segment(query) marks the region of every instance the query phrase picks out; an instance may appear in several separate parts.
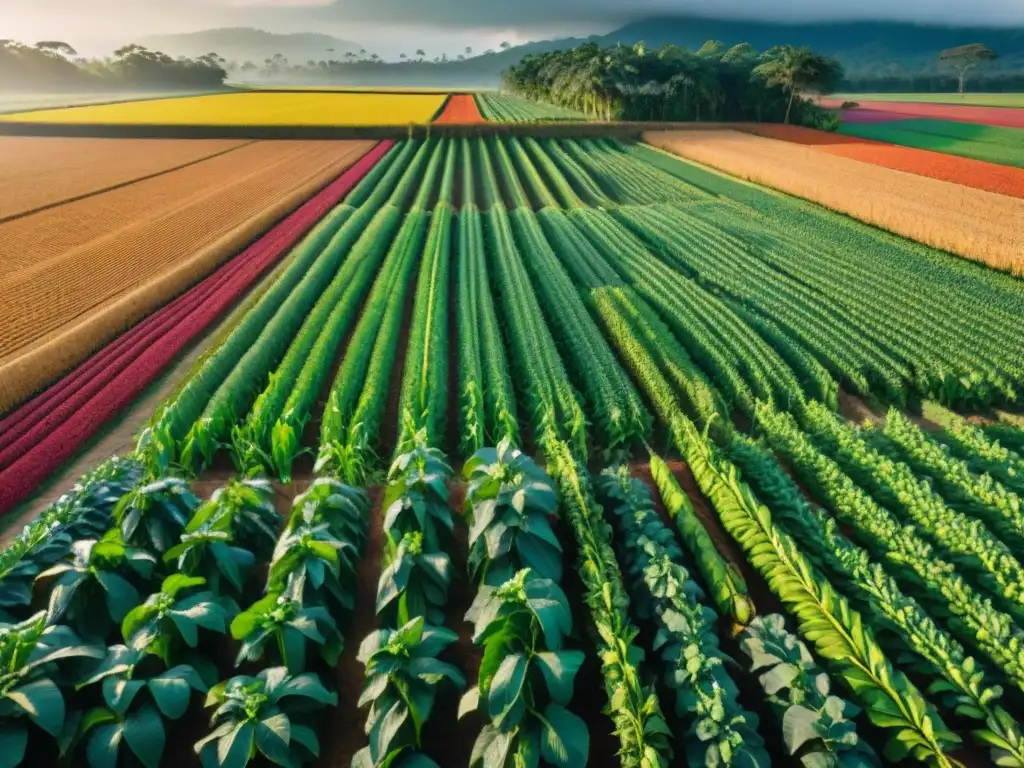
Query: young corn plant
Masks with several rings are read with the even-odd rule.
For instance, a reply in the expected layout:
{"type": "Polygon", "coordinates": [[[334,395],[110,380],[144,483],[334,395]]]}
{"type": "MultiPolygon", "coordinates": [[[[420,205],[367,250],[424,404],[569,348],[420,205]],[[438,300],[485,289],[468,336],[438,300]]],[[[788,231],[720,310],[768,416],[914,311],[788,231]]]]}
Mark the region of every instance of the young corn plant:
{"type": "Polygon", "coordinates": [[[451,684],[461,691],[467,684],[458,669],[437,659],[443,650],[456,641],[457,635],[446,628],[428,626],[421,616],[397,629],[379,629],[363,639],[357,658],[366,668],[366,680],[358,703],[360,707],[370,706],[365,730],[370,744],[356,754],[352,762],[352,768],[384,768],[388,766],[414,766],[424,768],[437,765],[422,754],[423,725],[429,720],[441,684],[451,684]]]}
{"type": "Polygon", "coordinates": [[[471,577],[479,583],[494,586],[505,583],[522,568],[529,568],[535,576],[560,583],[563,571],[563,551],[549,521],[557,511],[558,499],[554,482],[530,457],[513,447],[507,437],[495,448],[482,448],[464,464],[463,475],[468,484],[465,506],[469,529],[468,540],[469,548],[468,563],[471,577]]]}
{"type": "Polygon", "coordinates": [[[617,539],[626,567],[627,586],[640,617],[653,621],[657,629],[653,647],[662,656],[666,685],[676,692],[675,709],[687,729],[682,740],[688,763],[713,768],[728,766],[767,766],[771,762],[757,731],[758,717],[740,706],[738,688],[724,665],[731,660],[721,652],[715,630],[716,614],[703,603],[705,596],[682,565],[683,554],[671,531],[661,522],[648,489],[641,481],[631,478],[626,467],[606,470],[597,481],[597,490],[615,520],[621,534],[617,539]]]}
{"type": "Polygon", "coordinates": [[[98,684],[102,704],[91,708],[77,719],[77,727],[69,752],[84,742],[86,760],[90,768],[116,768],[120,755],[127,749],[144,768],[160,768],[167,740],[166,721],[176,721],[185,715],[194,692],[205,693],[208,687],[198,672],[187,664],[168,668],[145,647],[111,646],[99,668],[91,672],[77,688],[87,689],[98,684]]]}
{"type": "Polygon", "coordinates": [[[52,504],[34,521],[26,526],[14,541],[0,553],[0,611],[17,614],[24,619],[31,603],[34,580],[41,572],[69,556],[74,540],[100,538],[110,528],[112,512],[121,497],[130,490],[142,476],[143,468],[139,463],[115,456],[85,474],[72,489],[52,504]]]}
{"type": "Polygon", "coordinates": [[[138,586],[146,584],[152,575],[156,564],[156,558],[147,552],[127,546],[119,540],[119,532],[114,531],[102,540],[84,540],[73,543],[71,558],[41,573],[37,579],[45,582],[52,581],[46,620],[51,623],[62,622],[69,624],[84,637],[101,640],[107,637],[113,626],[122,622],[130,610],[141,601],[138,586]]]}
{"type": "Polygon", "coordinates": [[[566,596],[557,584],[524,568],[501,586],[482,585],[465,619],[474,624],[473,641],[484,650],[477,684],[463,696],[458,715],[480,710],[488,719],[475,743],[470,763],[471,768],[500,768],[538,764],[538,759],[558,768],[585,767],[589,753],[589,731],[584,721],[567,709],[572,698],[575,677],[585,658],[582,651],[564,649],[564,640],[572,631],[572,616],[566,596]]]}
{"type": "Polygon", "coordinates": [[[679,485],[669,468],[660,457],[652,454],[650,462],[651,473],[667,511],[674,521],[685,546],[690,553],[710,593],[715,607],[720,614],[730,616],[737,625],[744,626],[752,620],[755,614],[755,608],[747,593],[747,586],[741,574],[719,554],[706,529],[696,515],[692,502],[679,485]]]}
{"type": "Polygon", "coordinates": [[[200,577],[192,577],[173,573],[164,580],[158,592],[149,596],[145,601],[128,612],[121,625],[121,635],[131,649],[141,649],[160,658],[169,669],[173,665],[184,649],[197,649],[200,641],[199,629],[219,634],[226,634],[230,613],[213,592],[202,589],[207,583],[200,577]]]}
{"type": "Polygon", "coordinates": [[[806,646],[794,635],[787,631],[784,617],[778,613],[755,618],[740,636],[740,646],[751,662],[750,670],[759,673],[759,681],[781,725],[783,741],[789,755],[807,768],[877,768],[880,764],[872,748],[860,738],[854,720],[861,708],[831,693],[831,682],[827,674],[818,667],[806,646]]]}
{"type": "Polygon", "coordinates": [[[307,605],[286,595],[272,591],[236,616],[231,624],[231,636],[242,643],[236,659],[236,667],[247,661],[254,662],[262,659],[270,648],[277,660],[293,675],[306,671],[308,650],[311,645],[327,665],[334,667],[343,648],[343,638],[331,613],[323,605],[307,605]]]}
{"type": "Polygon", "coordinates": [[[41,731],[61,742],[68,740],[66,723],[69,717],[62,689],[70,682],[67,664],[77,659],[101,659],[105,655],[102,646],[85,643],[68,627],[48,623],[45,613],[41,612],[25,621],[15,624],[0,623],[0,767],[15,768],[23,763],[30,736],[36,731],[41,731]]]}
{"type": "Polygon", "coordinates": [[[267,480],[236,480],[219,489],[198,510],[186,526],[179,543],[164,554],[164,562],[175,563],[179,572],[203,577],[216,594],[226,591],[241,592],[257,556],[268,558],[276,543],[276,530],[281,520],[273,504],[273,489],[267,480]]]}
{"type": "Polygon", "coordinates": [[[205,706],[214,708],[210,723],[212,732],[195,744],[194,749],[203,768],[243,768],[259,754],[272,764],[290,767],[310,762],[319,756],[319,742],[310,720],[311,714],[325,707],[337,705],[337,695],[327,690],[316,675],[309,673],[293,676],[283,667],[273,667],[259,672],[255,677],[237,676],[210,688],[205,706]]]}

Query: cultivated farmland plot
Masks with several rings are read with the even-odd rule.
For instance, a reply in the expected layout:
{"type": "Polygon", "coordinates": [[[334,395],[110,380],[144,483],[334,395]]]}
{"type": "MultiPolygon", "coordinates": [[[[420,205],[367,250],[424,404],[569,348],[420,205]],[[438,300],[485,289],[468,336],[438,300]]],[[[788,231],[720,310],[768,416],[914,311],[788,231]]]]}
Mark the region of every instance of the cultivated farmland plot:
{"type": "MultiPolygon", "coordinates": [[[[1024,292],[1015,278],[646,146],[611,141],[512,137],[381,143],[247,252],[174,301],[231,303],[250,263],[277,270],[221,324],[212,343],[149,417],[131,452],[97,466],[0,554],[0,658],[7,659],[0,725],[7,765],[52,764],[62,753],[91,768],[124,764],[431,766],[763,766],[1024,765],[1024,511],[1024,432],[992,416],[1015,409],[1023,389],[1024,292]],[[863,426],[846,420],[856,403],[874,416],[863,426]]],[[[100,352],[109,365],[78,369],[56,386],[76,407],[57,419],[48,389],[0,420],[0,510],[10,514],[119,407],[117,393],[135,384],[125,341],[100,352]]],[[[524,101],[478,100],[484,118],[552,119],[524,101]]],[[[136,353],[144,364],[161,371],[180,347],[136,353]]],[[[167,314],[167,334],[184,333],[182,315],[167,314]]],[[[460,121],[475,111],[464,101],[449,108],[460,121]]]]}

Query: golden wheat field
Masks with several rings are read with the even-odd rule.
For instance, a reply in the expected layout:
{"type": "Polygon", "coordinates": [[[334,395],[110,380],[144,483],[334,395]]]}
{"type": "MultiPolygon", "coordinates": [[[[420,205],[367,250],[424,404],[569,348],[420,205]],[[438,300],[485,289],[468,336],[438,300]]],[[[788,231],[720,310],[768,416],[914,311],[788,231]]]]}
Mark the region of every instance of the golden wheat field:
{"type": "Polygon", "coordinates": [[[0,293],[4,298],[0,312],[0,365],[7,391],[32,391],[33,386],[80,360],[105,341],[201,278],[368,151],[373,141],[323,142],[255,142],[178,170],[0,223],[0,293]]]}
{"type": "Polygon", "coordinates": [[[329,93],[271,92],[242,92],[194,97],[144,101],[50,110],[41,110],[0,115],[0,121],[71,124],[148,125],[221,125],[271,126],[290,125],[323,126],[398,125],[429,122],[445,101],[446,94],[329,93]]]}
{"type": "Polygon", "coordinates": [[[1024,273],[1024,200],[818,152],[814,148],[729,130],[672,132],[647,132],[643,137],[646,142],[677,155],[739,177],[808,200],[911,239],[1018,274],[1024,273]]]}
{"type": "Polygon", "coordinates": [[[145,178],[165,173],[241,146],[246,142],[235,140],[154,140],[77,138],[56,139],[37,137],[0,137],[0,221],[145,178]]]}

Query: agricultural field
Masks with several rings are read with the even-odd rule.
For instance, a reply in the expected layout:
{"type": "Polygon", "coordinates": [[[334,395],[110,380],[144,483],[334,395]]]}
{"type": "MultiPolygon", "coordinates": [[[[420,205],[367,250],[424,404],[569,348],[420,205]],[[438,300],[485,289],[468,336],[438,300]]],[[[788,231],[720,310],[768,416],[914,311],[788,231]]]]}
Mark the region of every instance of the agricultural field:
{"type": "Polygon", "coordinates": [[[471,124],[485,122],[473,94],[451,94],[443,110],[433,122],[440,124],[471,124]]]}
{"type": "Polygon", "coordinates": [[[740,177],[812,201],[903,236],[1018,274],[1024,272],[1024,242],[1019,234],[1024,223],[1024,200],[869,164],[819,152],[814,148],[731,130],[712,131],[654,132],[645,134],[645,140],[655,146],[740,177]]]}
{"type": "Polygon", "coordinates": [[[430,122],[445,102],[445,95],[438,93],[417,94],[296,92],[239,92],[184,98],[142,101],[64,109],[22,112],[0,116],[0,121],[59,124],[218,126],[236,125],[259,126],[334,126],[401,125],[430,122]]]}
{"type": "Polygon", "coordinates": [[[775,124],[751,124],[742,126],[742,130],[756,135],[811,147],[819,152],[848,158],[875,165],[1013,197],[1024,197],[1024,169],[980,161],[928,150],[899,146],[869,139],[800,127],[775,124]]]}
{"type": "Polygon", "coordinates": [[[196,94],[161,91],[152,91],[132,92],[116,91],[112,92],[27,93],[9,92],[0,94],[0,114],[42,109],[52,109],[91,104],[101,104],[187,96],[196,94]]]}
{"type": "Polygon", "coordinates": [[[490,121],[517,123],[522,122],[577,121],[590,119],[584,114],[568,108],[524,99],[506,94],[492,93],[483,93],[476,96],[477,103],[484,118],[490,121]]]}
{"type": "Polygon", "coordinates": [[[202,278],[369,150],[373,142],[247,142],[45,139],[6,137],[0,140],[13,184],[3,181],[0,228],[3,302],[0,313],[0,410],[4,410],[59,376],[116,335],[202,278]],[[22,159],[36,162],[40,175],[29,184],[22,159]]]}
{"type": "Polygon", "coordinates": [[[1024,94],[1016,93],[967,93],[963,94],[951,93],[874,93],[872,94],[834,94],[829,98],[833,101],[855,101],[859,103],[878,102],[888,102],[934,104],[982,106],[993,107],[1024,108],[1024,94]]]}
{"type": "Polygon", "coordinates": [[[843,134],[876,140],[909,147],[956,155],[992,163],[1024,168],[1024,129],[986,126],[945,120],[923,119],[907,119],[888,122],[844,122],[840,130],[843,134]]]}
{"type": "MultiPolygon", "coordinates": [[[[27,525],[0,555],[0,658],[9,659],[0,723],[7,764],[157,765],[494,766],[769,766],[1024,766],[1024,482],[1024,431],[1013,424],[1023,392],[1024,288],[1015,276],[1024,201],[827,154],[808,146],[736,132],[649,133],[643,142],[510,136],[350,144],[352,167],[208,277],[138,323],[56,384],[0,414],[0,514],[27,525]],[[54,503],[34,504],[41,486],[212,327],[217,329],[140,425],[129,450],[94,467],[54,503]],[[908,240],[861,222],[882,208],[970,234],[1006,272],[930,247],[922,230],[908,240]],[[799,199],[842,187],[857,210],[799,199]],[[798,198],[747,181],[763,166],[768,187],[804,177],[798,198]]],[[[482,118],[503,119],[545,120],[541,105],[478,99],[482,118]]]]}

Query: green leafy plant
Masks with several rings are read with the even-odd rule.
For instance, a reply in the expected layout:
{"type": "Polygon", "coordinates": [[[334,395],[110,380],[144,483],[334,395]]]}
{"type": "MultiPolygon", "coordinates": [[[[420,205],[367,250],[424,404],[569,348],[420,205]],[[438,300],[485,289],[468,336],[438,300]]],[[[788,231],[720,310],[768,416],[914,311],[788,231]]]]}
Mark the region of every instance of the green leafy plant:
{"type": "Polygon", "coordinates": [[[685,545],[694,558],[695,563],[712,595],[714,605],[720,613],[729,615],[738,625],[745,626],[754,617],[755,611],[753,603],[747,595],[747,586],[741,575],[733,565],[725,560],[718,551],[703,524],[696,515],[692,502],[680,487],[670,469],[660,457],[652,454],[650,462],[651,473],[667,511],[674,520],[685,545]]]}
{"type": "Polygon", "coordinates": [[[380,629],[367,636],[361,644],[357,658],[366,668],[366,681],[358,703],[360,707],[370,706],[366,729],[370,744],[353,757],[352,768],[363,768],[407,765],[403,760],[418,753],[422,747],[422,728],[430,717],[440,685],[446,681],[460,690],[465,689],[465,679],[456,667],[438,660],[439,655],[458,638],[454,633],[442,627],[429,627],[421,616],[395,630],[380,629]]]}
{"type": "Polygon", "coordinates": [[[105,651],[101,646],[85,644],[69,627],[48,624],[45,613],[40,612],[26,621],[16,624],[0,624],[0,767],[14,768],[22,763],[31,731],[36,727],[56,739],[62,736],[68,714],[61,688],[66,681],[64,665],[71,660],[87,658],[102,659],[105,651]]]}
{"type": "Polygon", "coordinates": [[[122,745],[126,745],[141,765],[147,768],[159,768],[168,738],[164,720],[175,721],[184,716],[194,692],[206,693],[208,687],[195,669],[188,665],[181,665],[168,669],[143,647],[111,646],[103,663],[77,687],[82,689],[99,683],[103,705],[89,709],[80,717],[72,747],[84,741],[86,759],[91,768],[116,768],[122,745]]]}
{"type": "Polygon", "coordinates": [[[384,514],[383,528],[394,547],[408,533],[421,533],[423,537],[423,550],[431,552],[442,551],[454,528],[454,521],[448,501],[447,481],[453,472],[439,452],[419,442],[413,450],[396,458],[389,471],[389,482],[383,502],[384,514]]]}
{"type": "Polygon", "coordinates": [[[149,596],[142,604],[131,609],[121,624],[122,637],[132,649],[142,649],[161,658],[169,668],[182,646],[195,650],[200,643],[199,628],[221,634],[226,632],[230,612],[211,591],[201,589],[206,583],[203,578],[172,574],[164,580],[158,592],[149,596]]]}
{"type": "Polygon", "coordinates": [[[273,489],[268,480],[234,480],[226,486],[215,491],[209,500],[202,505],[188,523],[179,543],[164,554],[164,562],[175,562],[180,573],[204,577],[214,592],[221,593],[224,582],[238,594],[243,590],[250,569],[258,556],[269,557],[275,546],[280,518],[273,505],[273,489]]]}
{"type": "Polygon", "coordinates": [[[615,538],[626,564],[627,587],[640,616],[654,621],[657,631],[652,648],[662,656],[666,685],[676,692],[675,708],[687,729],[682,739],[688,763],[713,768],[728,766],[766,766],[771,762],[757,731],[758,717],[740,706],[738,688],[724,665],[729,660],[720,649],[715,629],[717,615],[703,603],[705,596],[682,565],[683,552],[654,509],[651,493],[641,481],[631,478],[626,466],[604,471],[597,482],[597,490],[611,512],[622,535],[615,538]]]}
{"type": "Polygon", "coordinates": [[[572,698],[575,677],[585,658],[582,651],[563,649],[564,638],[572,631],[572,616],[566,597],[558,585],[525,569],[500,587],[482,586],[466,618],[474,624],[474,642],[484,648],[478,683],[466,693],[460,706],[460,716],[480,709],[489,720],[476,740],[470,763],[471,768],[536,765],[539,759],[559,768],[585,766],[589,752],[589,732],[584,721],[567,709],[572,698]]]}
{"type": "Polygon", "coordinates": [[[189,489],[186,481],[175,478],[164,478],[135,487],[121,498],[113,512],[115,524],[120,531],[122,540],[128,544],[161,555],[176,544],[191,516],[199,505],[199,500],[189,489]]]}
{"type": "Polygon", "coordinates": [[[307,664],[307,646],[312,643],[329,666],[336,666],[343,644],[343,638],[330,612],[321,605],[305,605],[281,593],[270,592],[234,618],[231,625],[232,637],[242,642],[236,661],[236,666],[245,661],[258,661],[264,657],[267,646],[275,648],[278,661],[293,675],[305,671],[307,664]]]}
{"type": "Polygon", "coordinates": [[[860,712],[860,708],[831,693],[831,682],[827,674],[818,667],[806,646],[794,635],[786,630],[784,617],[778,613],[755,618],[740,636],[740,646],[751,662],[751,671],[759,673],[759,680],[780,722],[783,740],[789,755],[808,768],[874,768],[880,765],[871,747],[859,738],[854,718],[860,712]]]}
{"type": "Polygon", "coordinates": [[[354,605],[353,594],[356,564],[367,536],[368,499],[364,492],[358,492],[334,480],[320,481],[307,493],[296,499],[291,517],[275,548],[268,575],[268,591],[277,591],[303,603],[322,603],[342,612],[350,611],[354,605]]]}
{"type": "Polygon", "coordinates": [[[119,539],[119,532],[114,531],[112,535],[99,541],[91,540],[76,541],[73,545],[71,559],[56,565],[39,575],[38,580],[53,580],[46,619],[52,623],[64,620],[86,638],[105,639],[114,624],[120,624],[128,613],[141,600],[136,583],[144,583],[152,576],[157,559],[146,551],[126,546],[119,539]]]}
{"type": "Polygon", "coordinates": [[[337,706],[337,695],[327,690],[316,675],[311,673],[290,676],[284,667],[274,667],[259,672],[255,677],[237,676],[212,687],[206,699],[206,706],[215,708],[211,718],[212,732],[196,743],[194,749],[204,768],[243,768],[258,754],[275,764],[289,767],[309,762],[319,756],[319,741],[308,719],[310,714],[327,706],[337,706]]]}
{"type": "Polygon", "coordinates": [[[423,550],[423,533],[409,532],[399,541],[381,574],[378,585],[376,608],[377,615],[382,617],[387,625],[402,626],[416,616],[423,616],[429,624],[442,625],[444,617],[444,606],[447,601],[448,589],[452,579],[451,560],[445,552],[428,552],[423,550]]]}
{"type": "Polygon", "coordinates": [[[0,609],[22,613],[31,604],[33,582],[42,571],[67,557],[75,540],[101,537],[110,525],[112,511],[122,496],[129,491],[142,475],[142,466],[137,462],[114,456],[86,473],[73,488],[50,505],[37,519],[26,526],[10,545],[0,552],[0,609]]]}
{"type": "Polygon", "coordinates": [[[478,581],[493,586],[504,583],[522,568],[529,568],[536,576],[559,582],[563,573],[562,548],[552,529],[549,518],[556,513],[558,501],[554,482],[530,457],[513,447],[509,439],[505,437],[496,448],[484,448],[476,452],[464,465],[463,474],[468,483],[466,495],[466,514],[469,524],[469,550],[468,561],[471,576],[478,581]]]}

